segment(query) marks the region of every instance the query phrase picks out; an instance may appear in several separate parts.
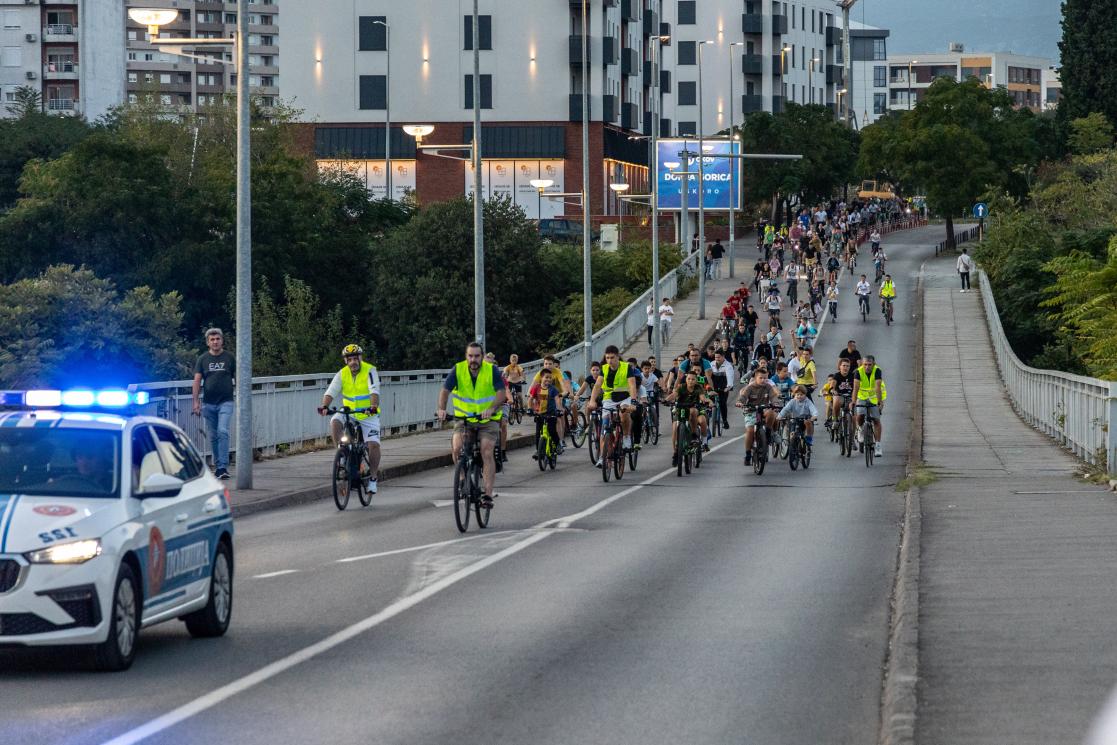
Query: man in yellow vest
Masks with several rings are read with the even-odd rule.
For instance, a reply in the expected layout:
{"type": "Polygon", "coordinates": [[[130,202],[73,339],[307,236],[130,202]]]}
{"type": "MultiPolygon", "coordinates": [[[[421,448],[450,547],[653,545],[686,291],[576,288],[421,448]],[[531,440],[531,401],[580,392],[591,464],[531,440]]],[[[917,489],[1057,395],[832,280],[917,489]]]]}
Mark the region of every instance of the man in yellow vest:
{"type": "Polygon", "coordinates": [[[884,384],[882,371],[875,363],[875,359],[871,354],[862,358],[861,364],[854,377],[854,399],[856,424],[859,432],[866,415],[873,421],[875,448],[875,457],[882,457],[882,427],[881,416],[883,409],[884,395],[882,389],[884,384]]]}
{"type": "MultiPolygon", "coordinates": [[[[360,427],[369,452],[370,468],[368,492],[377,494],[377,479],[380,456],[379,381],[376,367],[363,360],[363,349],[355,344],[348,344],[341,352],[346,365],[335,375],[323,397],[322,404],[318,410],[321,415],[326,415],[331,404],[340,396],[343,406],[353,411],[369,409],[369,411],[351,415],[360,427]]],[[[340,443],[344,426],[344,417],[340,412],[331,417],[331,437],[336,447],[340,443]]]]}
{"type": "Polygon", "coordinates": [[[507,396],[505,382],[493,364],[484,361],[481,345],[472,341],[466,348],[466,360],[457,363],[447,376],[440,391],[436,415],[441,422],[447,418],[447,404],[452,399],[452,415],[456,421],[452,444],[452,454],[455,464],[463,443],[463,433],[468,429],[475,430],[479,436],[483,465],[484,495],[482,506],[491,508],[495,478],[494,447],[500,434],[500,422],[507,396]]]}
{"type": "MultiPolygon", "coordinates": [[[[631,414],[635,409],[635,399],[646,403],[646,397],[640,395],[638,384],[640,373],[636,367],[620,360],[619,350],[614,344],[605,348],[605,361],[601,374],[596,380],[590,400],[585,410],[590,413],[598,407],[597,400],[601,399],[606,418],[610,417],[610,412],[620,412],[623,437],[623,447],[626,451],[633,447],[631,435],[632,420],[631,414]]],[[[601,438],[601,453],[605,448],[605,436],[604,431],[601,438]]],[[[597,465],[601,466],[600,459],[597,465]]]]}

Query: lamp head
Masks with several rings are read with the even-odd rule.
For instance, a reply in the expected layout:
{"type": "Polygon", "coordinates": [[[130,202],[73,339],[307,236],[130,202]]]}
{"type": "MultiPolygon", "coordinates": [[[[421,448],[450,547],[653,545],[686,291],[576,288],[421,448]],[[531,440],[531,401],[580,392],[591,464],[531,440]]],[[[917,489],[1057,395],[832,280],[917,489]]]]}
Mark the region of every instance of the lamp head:
{"type": "Polygon", "coordinates": [[[528,182],[542,194],[545,189],[553,185],[554,181],[551,179],[533,179],[528,182]]]}
{"type": "Polygon", "coordinates": [[[630,185],[626,183],[610,183],[610,189],[615,192],[620,193],[626,191],[630,188],[630,185]]]}
{"type": "Polygon", "coordinates": [[[402,128],[406,134],[412,136],[416,139],[416,143],[422,145],[422,138],[432,133],[434,129],[434,125],[404,125],[402,128]]]}
{"type": "Polygon", "coordinates": [[[178,17],[178,11],[174,9],[144,8],[129,8],[128,13],[129,18],[135,22],[148,27],[148,32],[151,37],[158,37],[160,26],[173,22],[178,17]]]}

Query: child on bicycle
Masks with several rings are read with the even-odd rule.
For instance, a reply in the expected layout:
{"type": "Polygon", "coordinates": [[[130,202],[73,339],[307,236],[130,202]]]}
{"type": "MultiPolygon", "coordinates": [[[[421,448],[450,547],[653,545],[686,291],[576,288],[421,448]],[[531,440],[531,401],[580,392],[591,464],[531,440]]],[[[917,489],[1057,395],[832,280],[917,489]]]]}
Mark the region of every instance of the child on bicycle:
{"type": "MultiPolygon", "coordinates": [[[[536,428],[536,443],[540,437],[545,422],[551,439],[558,445],[560,454],[563,450],[562,441],[558,436],[556,426],[557,417],[564,413],[562,406],[562,392],[555,383],[552,371],[548,369],[543,369],[540,374],[538,382],[533,384],[529,390],[529,405],[532,412],[535,416],[536,428]]],[[[533,453],[533,459],[539,457],[533,453]]]]}
{"type": "Polygon", "coordinates": [[[817,419],[818,413],[816,406],[807,396],[807,387],[798,384],[793,390],[793,398],[787,402],[779,413],[778,419],[803,419],[805,424],[806,442],[808,446],[813,445],[814,420],[817,419]]]}

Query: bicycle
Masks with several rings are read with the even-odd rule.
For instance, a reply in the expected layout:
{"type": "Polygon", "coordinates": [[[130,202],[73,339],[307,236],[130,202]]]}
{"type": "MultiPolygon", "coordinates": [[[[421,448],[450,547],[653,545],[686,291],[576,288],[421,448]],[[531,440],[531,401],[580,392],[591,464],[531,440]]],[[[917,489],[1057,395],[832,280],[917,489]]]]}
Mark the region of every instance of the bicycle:
{"type": "Polygon", "coordinates": [[[643,428],[642,437],[644,444],[658,445],[659,435],[659,407],[658,394],[655,390],[648,394],[648,403],[644,412],[645,416],[643,424],[643,428]]]}
{"type": "Polygon", "coordinates": [[[373,499],[368,487],[371,476],[371,462],[367,447],[363,439],[363,432],[353,417],[360,414],[375,414],[374,408],[351,409],[347,407],[331,408],[326,410],[330,415],[340,413],[344,416],[344,432],[334,456],[332,475],[333,497],[338,510],[344,511],[347,507],[351,491],[356,488],[358,498],[362,506],[368,507],[373,499]],[[366,466],[363,476],[361,472],[362,463],[366,466]]]}
{"type": "Polygon", "coordinates": [[[576,417],[572,413],[571,409],[567,406],[564,411],[564,421],[566,434],[570,439],[572,445],[576,448],[580,448],[585,443],[588,431],[585,412],[580,409],[576,417]]]}
{"type": "MultiPolygon", "coordinates": [[[[512,396],[512,403],[509,409],[509,417],[514,425],[522,423],[523,416],[527,411],[523,399],[521,390],[517,389],[512,396]]],[[[509,384],[512,385],[519,385],[517,384],[509,384]]]]}
{"type": "Polygon", "coordinates": [[[759,476],[763,474],[768,457],[769,443],[770,438],[767,424],[764,418],[764,413],[769,407],[762,404],[754,408],[756,420],[752,451],[752,464],[755,475],[759,476]]]}
{"type": "Polygon", "coordinates": [[[723,395],[728,395],[728,391],[722,391],[714,390],[713,392],[711,410],[708,418],[709,424],[709,429],[712,437],[720,437],[723,432],[723,422],[720,408],[719,397],[723,395]]]}
{"type": "Polygon", "coordinates": [[[618,481],[623,477],[625,462],[625,450],[623,446],[623,427],[619,421],[620,413],[618,410],[614,415],[609,416],[603,425],[603,447],[600,461],[603,480],[607,483],[610,479],[611,470],[618,481]]]}
{"type": "Polygon", "coordinates": [[[791,470],[795,471],[801,462],[805,471],[809,468],[811,457],[811,445],[806,442],[805,428],[806,418],[796,417],[790,420],[789,427],[790,431],[788,460],[791,470]]]}
{"type": "Polygon", "coordinates": [[[538,433],[536,439],[536,457],[540,471],[545,471],[549,465],[551,470],[555,469],[557,464],[558,448],[557,442],[551,435],[551,427],[555,425],[557,417],[549,415],[534,415],[538,433]]]}
{"type": "Polygon", "coordinates": [[[869,312],[869,307],[868,296],[863,294],[859,294],[858,297],[859,306],[863,322],[866,322],[869,312]]]}
{"type": "Polygon", "coordinates": [[[689,411],[691,407],[678,405],[672,408],[672,418],[678,425],[675,441],[677,477],[680,477],[691,472],[692,466],[696,469],[700,466],[702,458],[702,448],[700,440],[695,433],[690,430],[689,411]]]}
{"type": "Polygon", "coordinates": [[[879,261],[874,262],[875,268],[875,275],[874,284],[880,284],[881,280],[884,275],[884,268],[883,263],[879,261]]]}
{"type": "MultiPolygon", "coordinates": [[[[488,527],[492,508],[483,505],[483,461],[478,431],[473,427],[467,427],[463,434],[463,442],[455,467],[453,479],[453,501],[455,522],[459,532],[465,533],[468,529],[471,509],[475,514],[478,526],[483,529],[488,527]]],[[[499,445],[494,450],[494,456],[499,467],[500,459],[499,445]]],[[[466,420],[469,422],[482,424],[488,421],[466,420]]]]}
{"type": "Polygon", "coordinates": [[[875,419],[866,408],[866,412],[864,416],[864,421],[860,430],[861,435],[859,444],[859,448],[864,452],[866,467],[872,467],[875,454],[875,430],[873,424],[875,419]]]}
{"type": "Polygon", "coordinates": [[[893,322],[893,302],[894,298],[888,297],[883,299],[883,306],[882,311],[886,321],[886,325],[890,326],[893,322]]]}
{"type": "Polygon", "coordinates": [[[601,410],[598,408],[591,413],[589,420],[588,431],[586,440],[587,444],[587,449],[591,462],[596,466],[598,462],[600,453],[600,443],[603,426],[601,410]]]}
{"type": "Polygon", "coordinates": [[[832,427],[832,432],[836,432],[836,436],[840,449],[840,454],[846,457],[851,457],[855,438],[853,428],[853,418],[850,409],[850,404],[843,400],[840,417],[832,427]]]}

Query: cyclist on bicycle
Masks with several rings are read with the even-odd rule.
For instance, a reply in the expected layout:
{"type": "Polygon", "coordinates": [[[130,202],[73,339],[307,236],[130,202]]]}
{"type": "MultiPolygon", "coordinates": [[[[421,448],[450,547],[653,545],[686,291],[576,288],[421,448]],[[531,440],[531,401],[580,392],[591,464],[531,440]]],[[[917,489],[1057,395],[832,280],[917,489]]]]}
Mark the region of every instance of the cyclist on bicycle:
{"type": "MultiPolygon", "coordinates": [[[[553,378],[553,384],[559,388],[564,398],[564,405],[571,410],[572,421],[576,421],[578,410],[577,402],[573,394],[570,378],[560,369],[558,359],[554,355],[548,354],[543,359],[543,369],[532,378],[532,387],[540,385],[542,370],[551,370],[553,378]]],[[[561,448],[562,438],[566,437],[564,417],[558,420],[559,443],[561,448]]]]}
{"type": "Polygon", "coordinates": [[[867,279],[866,275],[862,273],[856,287],[856,293],[858,300],[859,308],[864,307],[867,313],[868,303],[868,299],[871,293],[871,286],[867,279]]]}
{"type": "Polygon", "coordinates": [[[814,422],[818,415],[817,407],[807,396],[806,386],[798,385],[793,390],[793,398],[785,404],[778,414],[777,419],[803,419],[805,424],[806,442],[808,446],[813,445],[814,422]]]}
{"type": "Polygon", "coordinates": [[[828,274],[827,284],[833,284],[837,282],[839,272],[841,268],[841,263],[836,254],[830,256],[826,266],[828,274]]]}
{"type": "Polygon", "coordinates": [[[787,364],[783,362],[779,362],[776,366],[776,373],[770,379],[771,384],[775,386],[779,392],[782,403],[786,403],[791,397],[791,392],[796,384],[794,378],[791,377],[787,364]]]}
{"type": "MultiPolygon", "coordinates": [[[[370,470],[368,486],[369,493],[377,494],[377,480],[380,458],[379,379],[375,366],[363,360],[363,350],[358,344],[350,344],[343,347],[342,354],[345,366],[335,374],[323,397],[321,406],[317,410],[320,415],[325,416],[333,401],[340,396],[344,407],[354,411],[358,409],[370,409],[370,412],[355,414],[351,416],[359,425],[369,453],[370,470]]],[[[336,412],[330,421],[331,437],[335,447],[340,445],[344,427],[344,415],[336,412]]]]}
{"type": "Polygon", "coordinates": [[[874,456],[879,458],[883,455],[882,446],[882,426],[881,417],[883,410],[883,372],[876,366],[874,356],[867,355],[861,359],[862,364],[857,371],[854,381],[853,397],[855,402],[855,419],[858,430],[859,452],[864,446],[860,438],[860,430],[867,415],[873,422],[874,438],[876,443],[874,456]]]}
{"type": "Polygon", "coordinates": [[[871,249],[874,258],[880,249],[881,235],[878,228],[874,228],[870,235],[871,249]]]}
{"type": "Polygon", "coordinates": [[[800,350],[812,350],[818,335],[817,329],[809,319],[803,318],[800,322],[794,333],[794,337],[800,350]]]}
{"type": "MultiPolygon", "coordinates": [[[[686,409],[691,433],[702,441],[706,439],[708,430],[704,407],[709,405],[710,401],[705,392],[704,386],[700,383],[697,369],[693,368],[686,371],[684,381],[678,386],[664,399],[668,402],[672,403],[679,409],[686,409]]],[[[678,442],[678,421],[674,419],[672,427],[672,466],[678,466],[677,446],[678,442]]]]}
{"type": "Polygon", "coordinates": [[[499,422],[502,417],[502,408],[507,396],[504,381],[492,364],[483,361],[480,343],[472,342],[466,347],[466,359],[456,364],[447,375],[439,394],[437,417],[441,422],[447,418],[447,404],[452,396],[455,427],[452,439],[452,457],[455,464],[462,448],[466,430],[472,430],[479,437],[483,466],[484,494],[481,507],[492,508],[496,467],[494,451],[499,435],[499,422]]]}
{"type": "Polygon", "coordinates": [[[715,353],[715,357],[709,372],[709,379],[716,398],[723,429],[728,431],[728,397],[735,385],[735,371],[733,365],[727,360],[723,351],[719,349],[715,353]]]}
{"type": "Polygon", "coordinates": [[[752,465],[752,449],[757,421],[756,413],[759,406],[768,406],[764,414],[764,422],[773,432],[776,427],[777,410],[781,408],[780,394],[776,388],[767,378],[767,372],[759,369],[754,372],[752,382],[742,389],[735,403],[735,407],[744,409],[746,431],[745,438],[745,466],[752,465]]]}
{"type": "Polygon", "coordinates": [[[828,408],[827,428],[840,419],[843,406],[848,408],[853,399],[854,391],[854,381],[857,374],[853,369],[853,364],[850,358],[841,358],[838,363],[838,371],[833,374],[832,399],[828,408]]]}
{"type": "MultiPolygon", "coordinates": [[[[540,383],[529,388],[529,403],[531,412],[535,415],[535,440],[538,444],[544,422],[552,440],[556,445],[556,451],[560,442],[557,433],[556,421],[563,413],[561,389],[555,385],[552,370],[545,369],[540,372],[540,383]]],[[[531,458],[538,459],[538,454],[534,453],[531,458]]]]}
{"type": "MultiPolygon", "coordinates": [[[[605,351],[605,363],[601,369],[601,374],[595,382],[591,401],[586,405],[587,412],[593,412],[598,406],[597,400],[601,396],[604,413],[604,423],[607,424],[612,412],[617,412],[620,417],[623,436],[623,449],[632,449],[632,439],[631,435],[632,421],[631,414],[634,409],[632,399],[642,399],[638,385],[639,371],[625,362],[620,361],[618,348],[614,345],[609,345],[605,351]]],[[[601,453],[605,452],[605,439],[607,435],[603,429],[601,443],[601,453]]],[[[601,465],[601,459],[597,465],[601,465]]]]}
{"type": "Polygon", "coordinates": [[[885,273],[885,265],[887,261],[887,257],[883,249],[880,249],[874,258],[875,282],[880,282],[881,278],[885,273]]]}
{"type": "Polygon", "coordinates": [[[882,314],[886,313],[886,306],[889,301],[894,301],[896,297],[896,293],[893,281],[890,275],[886,274],[880,288],[879,293],[881,301],[881,306],[882,314]]]}
{"type": "Polygon", "coordinates": [[[516,406],[523,408],[522,394],[522,390],[525,379],[523,367],[518,364],[519,358],[517,354],[509,354],[509,363],[504,369],[502,373],[506,383],[509,397],[516,406]]]}

